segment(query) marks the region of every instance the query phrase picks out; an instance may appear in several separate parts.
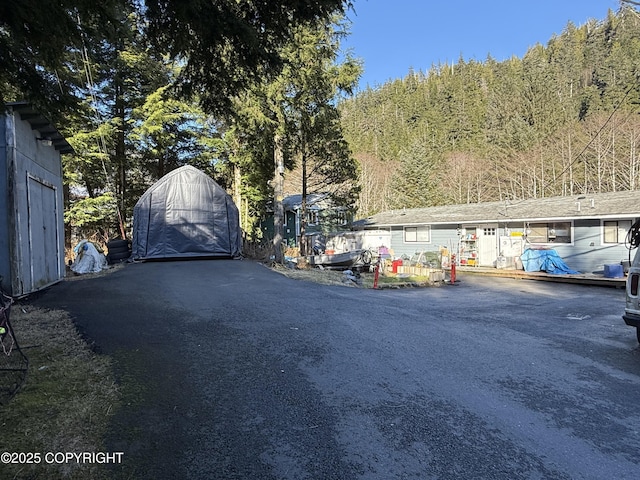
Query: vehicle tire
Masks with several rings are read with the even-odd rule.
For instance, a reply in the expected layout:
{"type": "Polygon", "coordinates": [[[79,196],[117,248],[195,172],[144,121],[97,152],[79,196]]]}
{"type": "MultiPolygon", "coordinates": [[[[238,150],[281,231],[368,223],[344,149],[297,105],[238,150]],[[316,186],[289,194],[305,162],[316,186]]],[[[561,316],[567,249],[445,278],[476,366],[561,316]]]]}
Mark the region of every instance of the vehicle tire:
{"type": "Polygon", "coordinates": [[[128,259],[131,255],[131,253],[127,251],[127,252],[112,254],[107,255],[107,260],[109,264],[111,264],[123,261],[128,259]]]}
{"type": "Polygon", "coordinates": [[[115,258],[116,256],[120,256],[124,254],[130,255],[131,251],[130,244],[128,240],[121,239],[118,239],[107,242],[108,257],[115,258]]]}
{"type": "Polygon", "coordinates": [[[638,342],[640,343],[640,327],[636,327],[636,333],[638,342]]]}
{"type": "Polygon", "coordinates": [[[112,250],[125,247],[128,248],[129,246],[129,242],[128,240],[120,239],[115,239],[117,240],[112,240],[106,243],[106,246],[109,251],[114,251],[112,250]]]}
{"type": "Polygon", "coordinates": [[[108,254],[113,255],[111,254],[116,254],[129,252],[131,251],[129,247],[127,246],[123,246],[125,247],[121,247],[109,248],[108,250],[108,254]]]}

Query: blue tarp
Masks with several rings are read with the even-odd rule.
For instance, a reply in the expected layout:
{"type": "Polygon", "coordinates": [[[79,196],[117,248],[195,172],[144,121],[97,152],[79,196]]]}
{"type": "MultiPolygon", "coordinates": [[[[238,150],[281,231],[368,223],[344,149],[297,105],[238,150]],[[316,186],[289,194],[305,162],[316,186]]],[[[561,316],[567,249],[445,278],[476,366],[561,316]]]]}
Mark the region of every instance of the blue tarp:
{"type": "Polygon", "coordinates": [[[552,274],[576,274],[580,273],[569,268],[564,262],[555,250],[538,250],[526,249],[521,256],[521,258],[525,271],[531,272],[542,271],[552,274]]]}

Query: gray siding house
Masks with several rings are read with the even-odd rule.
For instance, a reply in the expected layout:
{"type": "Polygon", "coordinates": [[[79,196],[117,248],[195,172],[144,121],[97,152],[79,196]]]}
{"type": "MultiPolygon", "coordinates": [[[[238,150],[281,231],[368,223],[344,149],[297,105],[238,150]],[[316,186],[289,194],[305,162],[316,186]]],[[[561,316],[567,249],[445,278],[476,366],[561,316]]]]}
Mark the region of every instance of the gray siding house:
{"type": "Polygon", "coordinates": [[[9,103],[5,112],[0,112],[0,196],[0,284],[3,290],[13,296],[25,295],[61,280],[65,273],[65,265],[63,211],[64,211],[61,154],[74,152],[69,144],[51,124],[26,102],[9,103]]]}
{"type": "Polygon", "coordinates": [[[515,267],[524,249],[554,249],[570,268],[585,273],[602,272],[605,265],[616,264],[629,259],[629,251],[625,243],[626,235],[632,224],[640,218],[640,191],[620,192],[458,205],[388,211],[354,222],[354,229],[385,229],[391,231],[391,249],[395,257],[410,257],[419,252],[439,252],[444,248],[457,255],[458,265],[498,267],[515,267]]]}

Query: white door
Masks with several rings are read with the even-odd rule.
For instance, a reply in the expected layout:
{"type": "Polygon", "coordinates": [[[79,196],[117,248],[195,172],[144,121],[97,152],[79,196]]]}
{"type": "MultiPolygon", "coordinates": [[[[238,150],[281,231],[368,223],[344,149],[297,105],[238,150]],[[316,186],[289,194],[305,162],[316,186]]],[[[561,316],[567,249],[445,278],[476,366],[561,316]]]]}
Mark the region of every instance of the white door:
{"type": "Polygon", "coordinates": [[[478,262],[480,266],[494,266],[498,256],[498,246],[497,225],[486,225],[477,227],[478,243],[478,262]]]}

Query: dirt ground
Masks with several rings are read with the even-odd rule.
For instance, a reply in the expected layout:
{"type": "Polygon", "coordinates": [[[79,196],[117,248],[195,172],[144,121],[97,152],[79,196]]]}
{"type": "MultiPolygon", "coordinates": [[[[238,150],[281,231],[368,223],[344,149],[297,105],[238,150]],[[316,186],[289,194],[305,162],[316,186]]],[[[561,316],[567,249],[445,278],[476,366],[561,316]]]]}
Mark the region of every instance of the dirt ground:
{"type": "MultiPolygon", "coordinates": [[[[335,285],[358,286],[356,283],[348,279],[342,271],[330,270],[322,270],[318,268],[306,268],[302,269],[294,268],[289,268],[278,264],[274,264],[269,268],[283,275],[293,279],[307,281],[327,285],[335,285]]],[[[362,280],[368,279],[373,274],[364,273],[360,275],[362,280]]]]}
{"type": "MultiPolygon", "coordinates": [[[[286,276],[297,280],[313,282],[325,285],[335,285],[362,288],[374,288],[374,273],[367,271],[356,274],[356,280],[348,272],[316,268],[291,268],[284,266],[275,264],[270,266],[271,269],[286,276]]],[[[378,279],[377,288],[396,288],[419,287],[435,287],[439,286],[444,282],[437,282],[431,281],[426,277],[406,275],[404,274],[394,274],[387,271],[380,273],[378,279]]]]}

